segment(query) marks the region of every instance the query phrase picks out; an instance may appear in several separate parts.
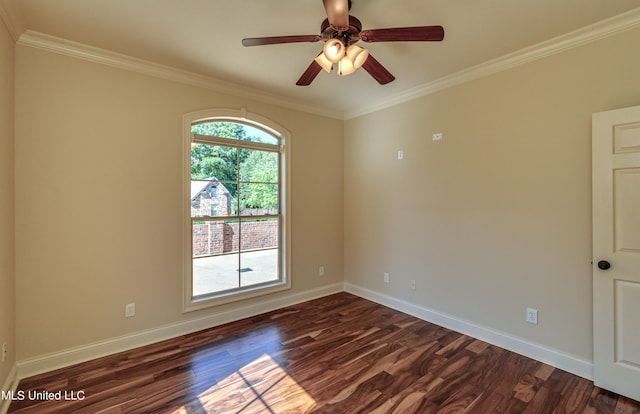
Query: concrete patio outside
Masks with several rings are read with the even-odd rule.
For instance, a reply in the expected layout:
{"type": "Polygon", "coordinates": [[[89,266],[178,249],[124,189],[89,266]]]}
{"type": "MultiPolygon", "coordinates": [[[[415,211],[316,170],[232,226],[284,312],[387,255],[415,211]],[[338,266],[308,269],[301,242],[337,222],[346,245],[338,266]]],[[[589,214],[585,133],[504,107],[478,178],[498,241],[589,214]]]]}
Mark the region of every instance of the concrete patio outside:
{"type": "Polygon", "coordinates": [[[278,276],[278,248],[246,252],[239,254],[229,254],[197,258],[193,258],[193,295],[196,296],[204,294],[253,285],[276,280],[278,276]]]}

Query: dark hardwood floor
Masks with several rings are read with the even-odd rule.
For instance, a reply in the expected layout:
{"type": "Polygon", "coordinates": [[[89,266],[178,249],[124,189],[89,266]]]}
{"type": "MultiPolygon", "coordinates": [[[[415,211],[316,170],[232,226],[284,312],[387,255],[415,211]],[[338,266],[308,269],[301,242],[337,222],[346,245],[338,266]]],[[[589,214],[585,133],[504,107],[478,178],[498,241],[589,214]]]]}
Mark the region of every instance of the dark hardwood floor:
{"type": "Polygon", "coordinates": [[[640,403],[594,387],[592,382],[489,344],[418,319],[346,293],[341,293],[229,324],[22,380],[17,388],[24,393],[24,401],[12,401],[9,413],[277,413],[583,413],[640,413],[640,403]],[[30,396],[49,401],[30,401],[30,396]]]}

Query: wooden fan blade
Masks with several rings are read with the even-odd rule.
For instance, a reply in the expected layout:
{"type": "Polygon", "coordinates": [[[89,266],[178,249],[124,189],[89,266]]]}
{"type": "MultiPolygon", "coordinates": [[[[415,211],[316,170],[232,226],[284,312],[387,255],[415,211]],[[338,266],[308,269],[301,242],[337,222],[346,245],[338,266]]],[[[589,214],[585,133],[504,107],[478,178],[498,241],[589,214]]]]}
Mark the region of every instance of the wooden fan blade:
{"type": "Polygon", "coordinates": [[[379,84],[384,85],[392,82],[395,78],[385,67],[370,54],[362,66],[362,68],[368,72],[379,84]]]}
{"type": "Polygon", "coordinates": [[[331,26],[337,30],[347,30],[349,27],[349,7],[348,0],[323,0],[323,2],[328,19],[331,26]]]}
{"type": "Polygon", "coordinates": [[[307,86],[311,84],[315,78],[320,72],[322,68],[314,59],[309,66],[302,75],[296,83],[296,85],[301,86],[307,86]]]}
{"type": "Polygon", "coordinates": [[[360,39],[366,42],[382,42],[405,41],[442,41],[444,37],[444,30],[442,26],[421,26],[417,27],[413,27],[391,28],[381,29],[365,30],[360,33],[360,39]]]}
{"type": "Polygon", "coordinates": [[[244,47],[255,46],[277,44],[287,43],[308,42],[314,42],[321,41],[322,37],[318,35],[294,35],[292,36],[279,36],[271,37],[249,38],[242,39],[242,43],[244,47]]]}

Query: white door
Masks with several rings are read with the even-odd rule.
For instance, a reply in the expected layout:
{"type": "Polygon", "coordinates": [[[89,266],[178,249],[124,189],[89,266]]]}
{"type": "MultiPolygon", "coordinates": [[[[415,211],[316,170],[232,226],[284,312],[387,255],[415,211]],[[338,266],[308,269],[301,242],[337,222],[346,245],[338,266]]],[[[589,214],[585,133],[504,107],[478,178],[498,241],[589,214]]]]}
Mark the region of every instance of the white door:
{"type": "Polygon", "coordinates": [[[593,114],[592,120],[593,222],[593,245],[594,379],[597,386],[640,401],[640,106],[630,108],[593,114]]]}

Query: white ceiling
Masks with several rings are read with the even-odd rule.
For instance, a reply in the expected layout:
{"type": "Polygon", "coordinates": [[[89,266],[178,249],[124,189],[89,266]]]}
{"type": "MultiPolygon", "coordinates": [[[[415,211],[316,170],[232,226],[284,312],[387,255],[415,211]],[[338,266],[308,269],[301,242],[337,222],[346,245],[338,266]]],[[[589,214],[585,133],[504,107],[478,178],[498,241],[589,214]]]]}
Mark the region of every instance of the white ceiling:
{"type": "Polygon", "coordinates": [[[340,114],[378,105],[450,75],[627,12],[637,14],[640,1],[636,0],[353,0],[351,13],[362,21],[364,29],[441,24],[445,29],[444,42],[360,43],[396,76],[396,81],[381,87],[362,69],[347,77],[321,72],[311,86],[301,87],[294,84],[321,48],[321,43],[285,44],[245,48],[241,44],[241,38],[285,35],[318,34],[322,20],[326,17],[321,0],[1,0],[14,22],[18,36],[26,30],[50,35],[245,86],[280,97],[292,103],[340,114]]]}

